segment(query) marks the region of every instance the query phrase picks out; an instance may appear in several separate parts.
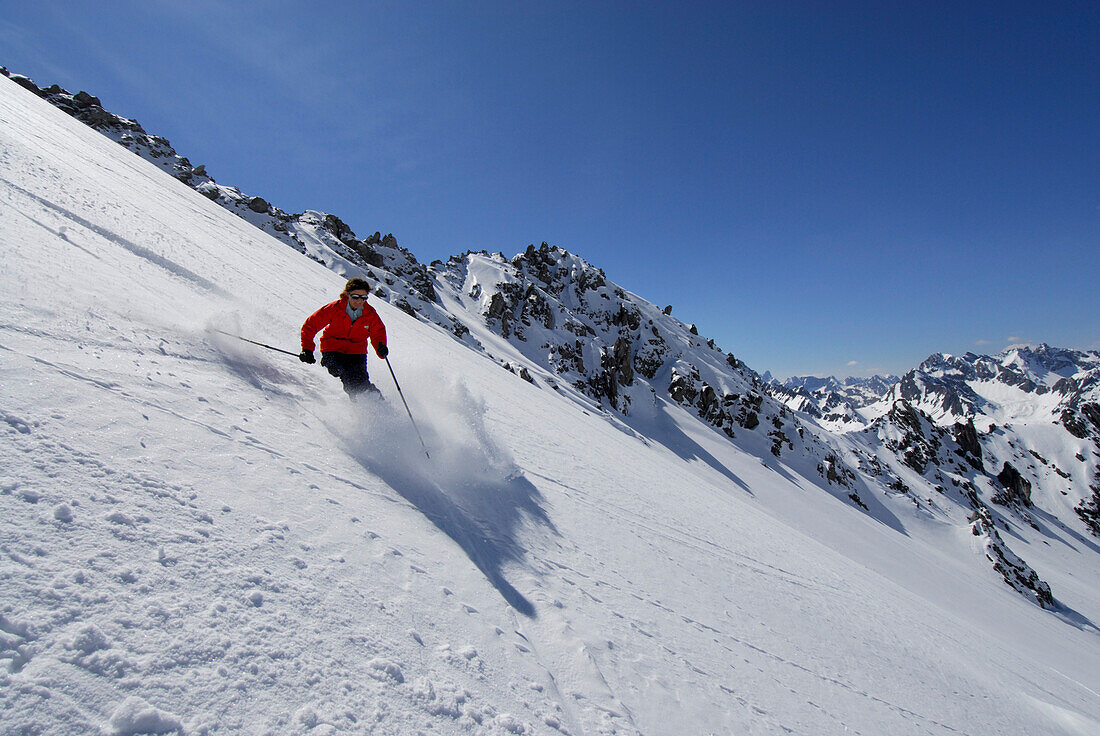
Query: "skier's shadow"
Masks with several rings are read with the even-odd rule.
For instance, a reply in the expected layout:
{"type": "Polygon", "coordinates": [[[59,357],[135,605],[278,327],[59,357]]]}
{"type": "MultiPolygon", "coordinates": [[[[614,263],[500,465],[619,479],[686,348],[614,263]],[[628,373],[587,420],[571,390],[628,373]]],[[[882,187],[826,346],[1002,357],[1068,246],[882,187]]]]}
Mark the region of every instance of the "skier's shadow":
{"type": "Polygon", "coordinates": [[[390,463],[373,463],[360,458],[361,463],[395,490],[457,544],[510,605],[521,614],[534,618],[536,614],[533,604],[504,578],[503,565],[522,562],[526,551],[516,538],[525,519],[556,530],[541,505],[542,496],[536,487],[521,474],[499,479],[490,478],[464,482],[444,477],[442,485],[413,470],[390,463]]]}

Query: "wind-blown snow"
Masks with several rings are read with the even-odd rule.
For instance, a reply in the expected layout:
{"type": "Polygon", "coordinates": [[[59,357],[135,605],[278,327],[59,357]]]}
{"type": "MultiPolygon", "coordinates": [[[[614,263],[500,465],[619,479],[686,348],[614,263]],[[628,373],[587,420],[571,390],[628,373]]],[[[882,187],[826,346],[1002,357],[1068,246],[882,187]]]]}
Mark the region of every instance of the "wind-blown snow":
{"type": "Polygon", "coordinates": [[[5,733],[370,734],[1090,734],[1100,732],[1100,576],[1097,543],[1066,528],[1045,546],[1020,528],[1012,540],[1051,583],[1066,608],[1055,615],[1023,600],[986,566],[967,564],[944,550],[971,542],[969,527],[883,501],[881,522],[824,492],[790,466],[762,461],[679,409],[636,407],[633,429],[515,377],[444,332],[384,303],[376,305],[391,335],[391,361],[432,458],[426,457],[385,365],[372,358],[371,370],[387,401],[352,405],[324,370],[214,332],[223,329],[293,351],[302,319],[337,293],[343,280],[11,83],[0,78],[0,730],[5,733]]]}

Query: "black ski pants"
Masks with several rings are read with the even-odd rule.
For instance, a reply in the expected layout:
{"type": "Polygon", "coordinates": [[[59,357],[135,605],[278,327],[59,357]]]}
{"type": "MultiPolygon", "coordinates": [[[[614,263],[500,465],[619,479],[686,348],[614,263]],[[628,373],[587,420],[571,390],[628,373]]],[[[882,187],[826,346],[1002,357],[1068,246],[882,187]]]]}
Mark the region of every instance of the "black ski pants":
{"type": "Polygon", "coordinates": [[[370,381],[367,370],[367,356],[363,354],[351,354],[335,352],[323,352],[320,363],[332,375],[340,379],[343,384],[344,391],[353,397],[366,391],[377,390],[370,381]]]}

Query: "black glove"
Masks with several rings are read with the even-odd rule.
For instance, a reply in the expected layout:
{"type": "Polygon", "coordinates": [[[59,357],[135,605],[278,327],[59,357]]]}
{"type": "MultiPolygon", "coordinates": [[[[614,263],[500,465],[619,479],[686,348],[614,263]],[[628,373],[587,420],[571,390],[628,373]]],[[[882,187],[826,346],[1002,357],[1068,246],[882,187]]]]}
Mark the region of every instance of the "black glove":
{"type": "Polygon", "coordinates": [[[301,362],[309,364],[314,364],[316,361],[312,350],[303,350],[298,356],[301,362]]]}
{"type": "Polygon", "coordinates": [[[386,344],[381,344],[376,347],[376,352],[380,359],[385,359],[388,355],[389,351],[386,344]]]}

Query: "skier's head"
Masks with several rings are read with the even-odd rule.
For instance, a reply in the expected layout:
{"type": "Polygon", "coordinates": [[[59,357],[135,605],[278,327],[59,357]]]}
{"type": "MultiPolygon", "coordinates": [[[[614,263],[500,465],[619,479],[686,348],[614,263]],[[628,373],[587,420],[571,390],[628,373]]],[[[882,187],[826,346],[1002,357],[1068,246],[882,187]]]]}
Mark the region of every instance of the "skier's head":
{"type": "Polygon", "coordinates": [[[350,297],[352,294],[365,296],[370,293],[370,283],[364,279],[360,278],[352,278],[347,281],[341,296],[350,297]]]}

